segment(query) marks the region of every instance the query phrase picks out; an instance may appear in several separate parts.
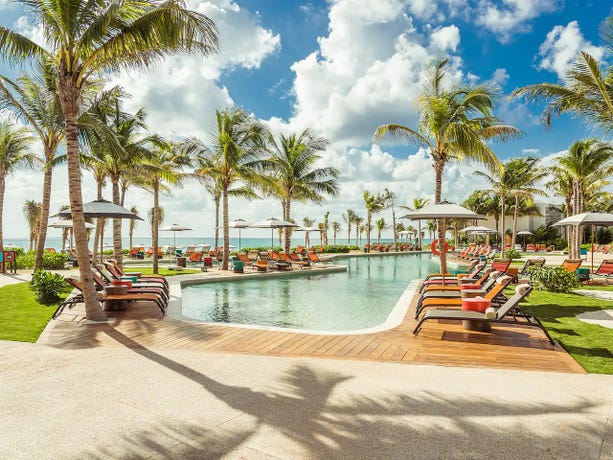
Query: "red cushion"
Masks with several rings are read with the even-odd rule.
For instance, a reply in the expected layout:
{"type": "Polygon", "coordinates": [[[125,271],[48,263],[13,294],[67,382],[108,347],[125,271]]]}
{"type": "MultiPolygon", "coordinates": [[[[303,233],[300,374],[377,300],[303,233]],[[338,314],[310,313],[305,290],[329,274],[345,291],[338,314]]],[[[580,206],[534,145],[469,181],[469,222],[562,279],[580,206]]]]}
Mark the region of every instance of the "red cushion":
{"type": "Polygon", "coordinates": [[[132,288],[132,281],[130,280],[112,280],[111,283],[114,286],[125,286],[129,289],[132,288]]]}
{"type": "Polygon", "coordinates": [[[492,301],[479,297],[471,298],[462,299],[462,310],[485,312],[486,309],[490,307],[492,301]]]}
{"type": "Polygon", "coordinates": [[[463,284],[460,286],[461,290],[477,289],[481,289],[481,285],[472,283],[473,284],[466,283],[468,284],[463,284]]]}

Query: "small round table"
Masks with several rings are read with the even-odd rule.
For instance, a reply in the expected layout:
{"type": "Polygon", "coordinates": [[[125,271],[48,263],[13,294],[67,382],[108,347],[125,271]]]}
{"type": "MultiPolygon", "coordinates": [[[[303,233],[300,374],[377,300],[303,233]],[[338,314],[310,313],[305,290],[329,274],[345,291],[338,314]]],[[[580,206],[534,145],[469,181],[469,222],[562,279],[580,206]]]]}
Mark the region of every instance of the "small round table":
{"type": "MultiPolygon", "coordinates": [[[[127,300],[122,300],[108,299],[104,301],[104,311],[121,311],[127,309],[127,300]]],[[[109,295],[127,295],[127,286],[110,286],[105,286],[104,288],[105,292],[109,295]]]]}

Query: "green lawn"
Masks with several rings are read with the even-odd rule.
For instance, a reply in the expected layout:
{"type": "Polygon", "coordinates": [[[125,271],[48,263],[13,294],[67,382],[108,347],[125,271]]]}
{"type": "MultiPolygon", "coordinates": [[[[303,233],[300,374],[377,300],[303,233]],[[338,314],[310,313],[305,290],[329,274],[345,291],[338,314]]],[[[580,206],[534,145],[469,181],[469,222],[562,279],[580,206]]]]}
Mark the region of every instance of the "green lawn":
{"type": "Polygon", "coordinates": [[[561,294],[535,290],[530,295],[526,306],[522,308],[539,318],[547,328],[555,340],[566,349],[581,366],[590,373],[613,374],[613,330],[602,326],[585,323],[574,317],[580,313],[605,309],[613,309],[613,301],[605,301],[577,294],[561,294]]]}
{"type": "Polygon", "coordinates": [[[580,289],[593,290],[613,291],[613,284],[609,284],[608,286],[606,285],[584,285],[580,287],[580,289]]]}
{"type": "MultiPolygon", "coordinates": [[[[35,342],[49,321],[58,304],[50,305],[43,305],[37,302],[29,284],[24,282],[0,288],[0,340],[7,340],[27,342],[35,342]]],[[[66,295],[71,291],[68,288],[66,295]]]]}

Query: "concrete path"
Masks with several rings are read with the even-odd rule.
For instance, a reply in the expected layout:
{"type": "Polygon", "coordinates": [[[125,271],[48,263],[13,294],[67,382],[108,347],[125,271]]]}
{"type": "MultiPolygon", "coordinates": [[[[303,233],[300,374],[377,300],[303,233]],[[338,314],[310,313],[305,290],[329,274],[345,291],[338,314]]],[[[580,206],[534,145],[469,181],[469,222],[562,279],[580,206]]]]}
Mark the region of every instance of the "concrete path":
{"type": "Polygon", "coordinates": [[[276,358],[239,355],[197,353],[184,350],[132,350],[120,348],[58,349],[43,345],[0,342],[0,459],[24,458],[99,459],[117,458],[346,459],[492,459],[579,459],[613,458],[613,376],[561,374],[376,363],[341,360],[276,358]]]}

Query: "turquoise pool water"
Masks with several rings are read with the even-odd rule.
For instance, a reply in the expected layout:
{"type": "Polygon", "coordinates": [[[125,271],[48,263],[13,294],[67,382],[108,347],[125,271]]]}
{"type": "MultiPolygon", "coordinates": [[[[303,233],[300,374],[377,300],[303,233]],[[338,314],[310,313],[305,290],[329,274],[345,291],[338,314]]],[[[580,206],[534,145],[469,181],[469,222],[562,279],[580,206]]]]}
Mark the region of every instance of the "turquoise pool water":
{"type": "Polygon", "coordinates": [[[253,279],[185,286],[182,290],[182,314],[199,321],[242,324],[322,331],[342,331],[373,327],[385,322],[409,282],[437,270],[438,264],[429,253],[367,257],[349,257],[335,260],[337,264],[348,266],[348,272],[319,275],[309,275],[305,269],[304,276],[263,279],[253,279]]]}

